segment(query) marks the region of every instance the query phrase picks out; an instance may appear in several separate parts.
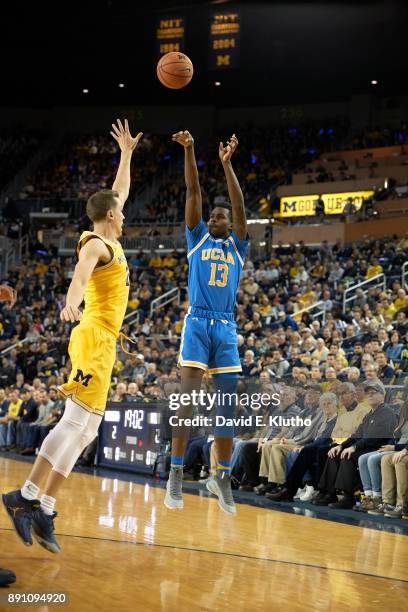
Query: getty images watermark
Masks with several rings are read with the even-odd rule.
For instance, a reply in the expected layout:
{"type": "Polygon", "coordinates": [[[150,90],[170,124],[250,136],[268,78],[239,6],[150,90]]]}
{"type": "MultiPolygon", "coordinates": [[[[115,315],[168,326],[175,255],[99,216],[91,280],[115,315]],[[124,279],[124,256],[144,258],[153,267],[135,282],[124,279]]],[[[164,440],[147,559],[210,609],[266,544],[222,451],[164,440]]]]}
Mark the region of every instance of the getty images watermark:
{"type": "MultiPolygon", "coordinates": [[[[218,391],[214,393],[193,390],[189,393],[174,393],[169,395],[169,409],[175,411],[185,408],[200,408],[208,411],[229,407],[234,410],[238,408],[255,411],[268,410],[281,406],[281,399],[279,393],[227,393],[218,391]]],[[[306,427],[311,425],[311,417],[302,418],[298,415],[289,417],[275,414],[267,416],[260,414],[254,415],[248,414],[236,417],[228,418],[219,414],[212,417],[201,414],[193,417],[183,417],[173,414],[169,419],[170,426],[188,426],[199,427],[231,425],[238,426],[252,426],[261,427],[266,425],[281,427],[306,427]]]]}

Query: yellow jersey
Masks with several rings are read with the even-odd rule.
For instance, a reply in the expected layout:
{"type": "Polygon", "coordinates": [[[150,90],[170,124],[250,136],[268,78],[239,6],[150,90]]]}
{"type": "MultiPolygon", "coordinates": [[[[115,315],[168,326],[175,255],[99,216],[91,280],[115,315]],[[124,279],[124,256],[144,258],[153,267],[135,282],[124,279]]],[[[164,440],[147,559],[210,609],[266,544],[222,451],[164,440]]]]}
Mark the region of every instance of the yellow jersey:
{"type": "Polygon", "coordinates": [[[120,243],[111,241],[94,232],[84,231],[80,237],[76,251],[78,256],[81,248],[95,235],[102,240],[112,255],[111,261],[94,269],[86,288],[84,297],[85,303],[84,311],[81,319],[81,323],[91,322],[101,326],[118,336],[122,325],[128,302],[130,281],[127,261],[120,243]]]}

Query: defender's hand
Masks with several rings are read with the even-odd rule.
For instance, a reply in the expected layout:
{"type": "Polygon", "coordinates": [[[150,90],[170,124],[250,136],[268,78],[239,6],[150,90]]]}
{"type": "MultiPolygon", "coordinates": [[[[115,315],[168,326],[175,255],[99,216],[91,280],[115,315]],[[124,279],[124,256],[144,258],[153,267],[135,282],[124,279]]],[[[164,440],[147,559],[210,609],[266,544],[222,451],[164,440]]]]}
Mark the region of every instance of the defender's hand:
{"type": "Polygon", "coordinates": [[[62,310],[60,314],[60,318],[62,321],[71,322],[79,321],[81,319],[82,315],[82,311],[78,308],[76,306],[70,305],[66,305],[62,310]]]}
{"type": "Polygon", "coordinates": [[[17,295],[15,289],[7,285],[0,285],[0,302],[5,301],[10,302],[10,307],[14,305],[16,301],[17,295]]]}
{"type": "Polygon", "coordinates": [[[133,152],[143,135],[140,131],[135,137],[132,137],[129,130],[128,120],[126,118],[124,121],[124,127],[119,119],[117,119],[117,125],[112,123],[112,129],[114,129],[110,133],[115,140],[118,144],[122,152],[133,152]]]}
{"type": "Polygon", "coordinates": [[[172,135],[172,141],[177,142],[186,148],[192,147],[194,143],[194,140],[191,134],[187,131],[181,131],[172,135]]]}
{"type": "Polygon", "coordinates": [[[219,156],[222,163],[226,163],[229,162],[238,145],[238,139],[234,133],[231,138],[227,143],[225,148],[223,142],[219,142],[219,156]]]}

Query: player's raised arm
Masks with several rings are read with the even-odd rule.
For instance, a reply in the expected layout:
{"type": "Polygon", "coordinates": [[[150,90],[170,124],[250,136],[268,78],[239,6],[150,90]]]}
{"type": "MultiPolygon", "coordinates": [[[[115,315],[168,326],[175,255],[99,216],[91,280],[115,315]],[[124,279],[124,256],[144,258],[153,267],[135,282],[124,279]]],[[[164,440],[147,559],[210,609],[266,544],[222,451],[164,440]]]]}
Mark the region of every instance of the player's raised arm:
{"type": "Polygon", "coordinates": [[[228,191],[232,207],[232,223],[234,231],[240,239],[245,240],[247,233],[247,225],[243,194],[231,163],[231,158],[238,145],[238,140],[235,133],[225,147],[221,141],[219,145],[219,156],[222,163],[227,182],[228,191]]]}
{"type": "Polygon", "coordinates": [[[131,136],[127,119],[124,120],[124,127],[121,121],[117,118],[117,125],[112,123],[112,131],[110,133],[119,145],[121,152],[120,161],[115,181],[112,188],[118,192],[122,204],[124,205],[128,197],[129,193],[131,179],[130,178],[130,169],[132,154],[144,134],[140,132],[134,137],[131,136]]]}
{"type": "Polygon", "coordinates": [[[194,229],[202,218],[202,198],[198,172],[194,150],[194,139],[188,131],[182,131],[172,135],[172,140],[184,146],[185,158],[185,179],[187,192],[186,197],[185,220],[186,224],[190,230],[194,229]]]}
{"type": "Polygon", "coordinates": [[[60,313],[60,320],[74,322],[80,320],[82,312],[79,308],[83,301],[86,286],[94,269],[99,262],[106,263],[110,256],[108,249],[104,243],[98,239],[92,239],[87,242],[79,252],[78,262],[75,267],[74,274],[67,293],[65,306],[60,313]]]}

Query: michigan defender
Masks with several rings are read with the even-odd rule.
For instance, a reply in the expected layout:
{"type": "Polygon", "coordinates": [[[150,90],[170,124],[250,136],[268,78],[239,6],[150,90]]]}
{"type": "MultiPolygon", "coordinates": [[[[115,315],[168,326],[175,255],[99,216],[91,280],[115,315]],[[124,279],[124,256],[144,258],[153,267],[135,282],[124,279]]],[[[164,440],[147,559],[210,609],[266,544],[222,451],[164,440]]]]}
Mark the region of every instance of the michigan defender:
{"type": "MultiPolygon", "coordinates": [[[[234,134],[226,146],[219,144],[219,155],[225,174],[232,210],[232,221],[228,207],[218,206],[213,209],[207,227],[202,218],[202,200],[197,167],[195,159],[193,138],[189,132],[185,131],[174,134],[173,139],[184,147],[185,156],[186,206],[185,213],[189,268],[188,282],[190,307],[183,326],[179,360],[181,368],[181,393],[191,393],[200,389],[203,375],[207,370],[214,375],[218,389],[226,395],[235,389],[235,381],[241,368],[238,351],[234,310],[239,282],[248,247],[248,237],[243,195],[231,163],[231,158],[238,145],[238,140],[234,134]]],[[[207,488],[218,497],[220,508],[233,515],[236,511],[231,489],[230,466],[233,430],[227,427],[215,427],[215,446],[217,458],[217,474],[207,482],[207,488]]],[[[164,504],[171,509],[183,507],[182,491],[183,459],[189,430],[180,423],[181,418],[191,415],[191,406],[184,410],[179,410],[179,425],[173,428],[171,466],[164,504]]],[[[232,416],[233,406],[226,404],[217,407],[218,413],[232,416]]]]}
{"type": "Polygon", "coordinates": [[[55,497],[60,487],[69,475],[82,451],[96,436],[105,409],[112,371],[116,356],[116,344],[127,306],[129,290],[129,274],[126,259],[118,239],[122,235],[123,217],[123,207],[129,194],[131,157],[143,133],[133,138],[130,133],[127,119],[124,125],[118,120],[111,133],[121,149],[120,162],[112,190],[103,190],[92,195],[87,202],[87,214],[94,226],[93,232],[82,233],[77,246],[78,262],[67,294],[65,306],[60,316],[63,321],[70,322],[80,321],[71,334],[69,348],[72,369],[68,382],[60,386],[61,393],[67,398],[63,417],[45,439],[29,476],[21,489],[3,495],[3,502],[18,535],[27,546],[32,544],[31,530],[39,543],[51,552],[59,552],[60,548],[54,536],[55,497]],[[38,499],[40,487],[45,481],[43,495],[38,499]],[[82,314],[80,307],[85,298],[85,307],[82,314]]]}

